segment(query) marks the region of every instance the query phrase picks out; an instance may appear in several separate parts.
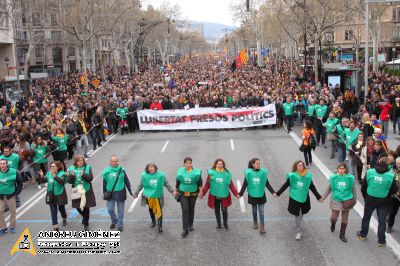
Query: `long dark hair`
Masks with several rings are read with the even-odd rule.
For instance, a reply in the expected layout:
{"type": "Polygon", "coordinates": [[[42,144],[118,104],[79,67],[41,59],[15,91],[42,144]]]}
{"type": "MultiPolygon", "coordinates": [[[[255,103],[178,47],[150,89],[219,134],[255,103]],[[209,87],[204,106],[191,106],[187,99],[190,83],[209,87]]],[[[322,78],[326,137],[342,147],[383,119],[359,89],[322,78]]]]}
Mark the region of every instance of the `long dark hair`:
{"type": "Polygon", "coordinates": [[[348,174],[349,172],[347,165],[344,163],[339,163],[336,169],[336,174],[338,172],[338,168],[341,167],[345,168],[346,172],[344,173],[348,174]]]}
{"type": "Polygon", "coordinates": [[[146,165],[145,170],[146,173],[151,173],[149,171],[149,167],[152,166],[154,166],[155,170],[156,173],[158,169],[158,168],[155,163],[150,163],[146,165]]]}
{"type": "Polygon", "coordinates": [[[305,122],[305,126],[307,130],[311,130],[313,128],[312,124],[310,120],[306,120],[305,122]]]}
{"type": "Polygon", "coordinates": [[[213,164],[212,168],[210,169],[216,169],[216,167],[217,163],[221,161],[223,164],[223,166],[224,170],[228,172],[228,170],[227,170],[225,161],[222,159],[216,159],[214,163],[213,164]]]}
{"type": "Polygon", "coordinates": [[[250,168],[254,170],[254,166],[255,162],[261,160],[258,158],[255,158],[251,159],[248,163],[248,168],[250,168]]]}

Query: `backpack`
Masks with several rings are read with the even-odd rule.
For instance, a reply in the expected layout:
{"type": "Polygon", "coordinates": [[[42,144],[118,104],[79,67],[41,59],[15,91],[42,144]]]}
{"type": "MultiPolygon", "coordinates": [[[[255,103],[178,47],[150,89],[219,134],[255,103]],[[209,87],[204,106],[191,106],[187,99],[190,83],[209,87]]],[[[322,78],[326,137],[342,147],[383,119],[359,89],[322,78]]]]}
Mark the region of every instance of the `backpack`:
{"type": "Polygon", "coordinates": [[[309,130],[309,133],[308,146],[313,149],[317,148],[316,147],[316,141],[314,136],[309,130]]]}

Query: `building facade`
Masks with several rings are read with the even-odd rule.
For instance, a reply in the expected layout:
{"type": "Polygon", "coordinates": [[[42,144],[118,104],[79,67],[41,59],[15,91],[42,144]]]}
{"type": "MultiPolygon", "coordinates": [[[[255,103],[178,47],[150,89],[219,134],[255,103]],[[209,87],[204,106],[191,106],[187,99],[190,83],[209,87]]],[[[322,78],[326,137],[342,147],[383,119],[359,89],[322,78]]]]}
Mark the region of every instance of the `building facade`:
{"type": "Polygon", "coordinates": [[[0,0],[0,80],[4,79],[8,76],[16,76],[16,63],[14,49],[14,33],[12,21],[12,15],[10,11],[11,0],[0,0]]]}

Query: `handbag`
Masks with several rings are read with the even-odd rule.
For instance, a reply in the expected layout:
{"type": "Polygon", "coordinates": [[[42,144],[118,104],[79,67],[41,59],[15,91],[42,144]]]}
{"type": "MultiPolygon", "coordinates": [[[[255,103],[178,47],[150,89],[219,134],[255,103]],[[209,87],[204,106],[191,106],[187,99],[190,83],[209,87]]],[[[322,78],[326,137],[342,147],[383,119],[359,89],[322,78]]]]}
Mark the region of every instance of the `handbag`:
{"type": "Polygon", "coordinates": [[[355,206],[356,204],[356,200],[354,198],[353,196],[353,198],[342,202],[342,204],[343,208],[348,209],[349,209],[355,206]]]}
{"type": "MultiPolygon", "coordinates": [[[[78,192],[78,188],[76,187],[74,188],[72,188],[71,197],[72,200],[81,199],[82,195],[78,192]]],[[[85,166],[83,171],[87,170],[86,169],[86,164],[85,166]]]]}
{"type": "Polygon", "coordinates": [[[305,147],[304,143],[302,143],[299,148],[299,151],[303,152],[305,148],[305,147]]]}
{"type": "Polygon", "coordinates": [[[330,141],[338,140],[338,137],[333,133],[327,133],[327,140],[330,141]]]}
{"type": "Polygon", "coordinates": [[[53,184],[52,190],[47,192],[46,197],[46,203],[50,205],[55,203],[56,199],[55,195],[54,194],[54,181],[53,184]]]}
{"type": "Polygon", "coordinates": [[[103,197],[103,199],[107,201],[112,199],[112,195],[114,191],[116,185],[120,176],[120,175],[122,168],[123,167],[121,167],[118,173],[117,178],[113,186],[112,191],[108,192],[110,191],[105,191],[103,197]]]}

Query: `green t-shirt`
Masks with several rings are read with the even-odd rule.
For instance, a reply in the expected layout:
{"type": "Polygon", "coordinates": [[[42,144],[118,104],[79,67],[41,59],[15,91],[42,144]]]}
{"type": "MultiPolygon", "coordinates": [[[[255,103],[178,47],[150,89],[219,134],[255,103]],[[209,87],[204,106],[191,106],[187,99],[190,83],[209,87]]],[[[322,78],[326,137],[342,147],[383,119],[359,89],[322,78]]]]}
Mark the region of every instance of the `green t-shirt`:
{"type": "Polygon", "coordinates": [[[264,196],[265,194],[265,188],[268,178],[268,172],[265,168],[260,168],[260,170],[256,171],[250,168],[249,168],[244,171],[245,178],[247,182],[247,186],[248,194],[252,197],[256,198],[260,198],[264,196]]]}
{"type": "Polygon", "coordinates": [[[229,192],[231,181],[231,173],[224,170],[220,172],[214,169],[210,169],[209,168],[208,173],[210,177],[210,194],[216,197],[222,198],[226,198],[229,194],[229,192]]]}
{"type": "Polygon", "coordinates": [[[368,186],[367,187],[367,194],[374,197],[381,198],[386,198],[388,195],[393,182],[395,177],[395,173],[389,171],[382,174],[378,173],[375,169],[369,169],[366,173],[366,178],[368,186]]]}
{"type": "Polygon", "coordinates": [[[356,128],[352,131],[348,128],[347,127],[344,131],[344,134],[346,138],[346,149],[349,150],[350,150],[351,145],[356,141],[357,141],[358,135],[361,131],[357,128],[356,128]]]}
{"type": "Polygon", "coordinates": [[[285,103],[283,104],[283,108],[285,116],[292,116],[294,112],[294,106],[295,106],[294,102],[289,102],[291,103],[285,103]]]}
{"type": "Polygon", "coordinates": [[[118,108],[117,110],[117,114],[122,118],[120,119],[125,120],[127,117],[128,112],[128,108],[126,107],[122,108],[118,108]]]}
{"type": "Polygon", "coordinates": [[[304,177],[295,172],[290,172],[287,177],[290,181],[290,185],[289,196],[296,201],[302,203],[306,202],[310,185],[311,185],[312,180],[312,176],[310,172],[309,173],[308,171],[304,177]]]}
{"type": "Polygon", "coordinates": [[[311,117],[314,115],[315,109],[317,105],[315,104],[311,105],[310,103],[307,108],[308,116],[311,117]]]}
{"type": "Polygon", "coordinates": [[[14,153],[11,153],[8,157],[4,155],[4,154],[0,156],[0,160],[5,159],[7,161],[8,167],[14,169],[18,170],[19,160],[19,155],[14,153]]]}
{"type": "Polygon", "coordinates": [[[349,200],[353,198],[353,191],[354,181],[355,179],[353,175],[349,174],[340,175],[338,174],[332,174],[329,179],[331,187],[332,193],[332,198],[336,201],[340,201],[338,202],[349,200]]]}
{"type": "MultiPolygon", "coordinates": [[[[47,191],[49,192],[53,191],[54,195],[57,196],[61,195],[64,191],[64,184],[60,184],[59,182],[55,181],[53,176],[49,171],[46,175],[47,183],[47,191]]],[[[64,179],[64,183],[66,180],[66,176],[64,171],[60,171],[57,173],[57,177],[64,179]]]]}
{"type": "Polygon", "coordinates": [[[10,195],[14,193],[16,188],[16,180],[17,170],[12,168],[11,168],[6,172],[4,172],[0,171],[0,194],[3,195],[10,195]]]}
{"type": "Polygon", "coordinates": [[[315,110],[317,118],[322,119],[325,115],[327,111],[327,106],[325,105],[317,105],[315,108],[315,110]]]}
{"type": "Polygon", "coordinates": [[[162,171],[158,171],[154,173],[153,174],[145,172],[144,171],[141,175],[142,179],[143,191],[143,195],[149,198],[161,198],[163,195],[163,190],[165,179],[165,173],[161,172],[162,171]]]}
{"type": "MultiPolygon", "coordinates": [[[[46,163],[48,160],[46,156],[47,154],[46,155],[47,150],[47,146],[41,145],[36,145],[36,147],[34,150],[34,154],[33,159],[34,163],[46,163]]],[[[34,145],[33,143],[31,146],[31,149],[33,149],[34,145]]]]}
{"type": "Polygon", "coordinates": [[[65,151],[67,150],[68,136],[66,133],[63,137],[58,136],[54,136],[52,137],[55,142],[56,142],[58,149],[58,151],[65,151]]]}
{"type": "Polygon", "coordinates": [[[113,167],[109,166],[104,169],[102,175],[103,180],[105,180],[106,184],[106,191],[111,192],[113,188],[116,181],[117,181],[116,185],[115,184],[114,192],[117,192],[123,190],[125,186],[125,177],[124,173],[125,171],[123,167],[119,165],[117,167],[113,167]],[[120,172],[118,180],[117,180],[117,176],[120,172]]]}
{"type": "Polygon", "coordinates": [[[180,191],[185,192],[196,192],[198,188],[198,184],[199,180],[201,177],[202,172],[200,169],[194,168],[189,172],[188,173],[185,167],[180,167],[182,168],[178,169],[177,175],[177,179],[180,183],[179,188],[180,191]]]}
{"type": "Polygon", "coordinates": [[[336,118],[330,119],[328,118],[325,123],[326,127],[327,133],[332,133],[336,125],[338,124],[339,120],[336,118]]]}
{"type": "Polygon", "coordinates": [[[76,167],[73,165],[72,165],[68,168],[68,172],[74,172],[74,182],[73,186],[74,188],[81,184],[87,193],[90,189],[90,183],[89,183],[84,180],[83,179],[81,174],[83,170],[86,175],[89,175],[90,169],[91,171],[91,166],[88,166],[90,165],[80,167],[76,167]]]}

